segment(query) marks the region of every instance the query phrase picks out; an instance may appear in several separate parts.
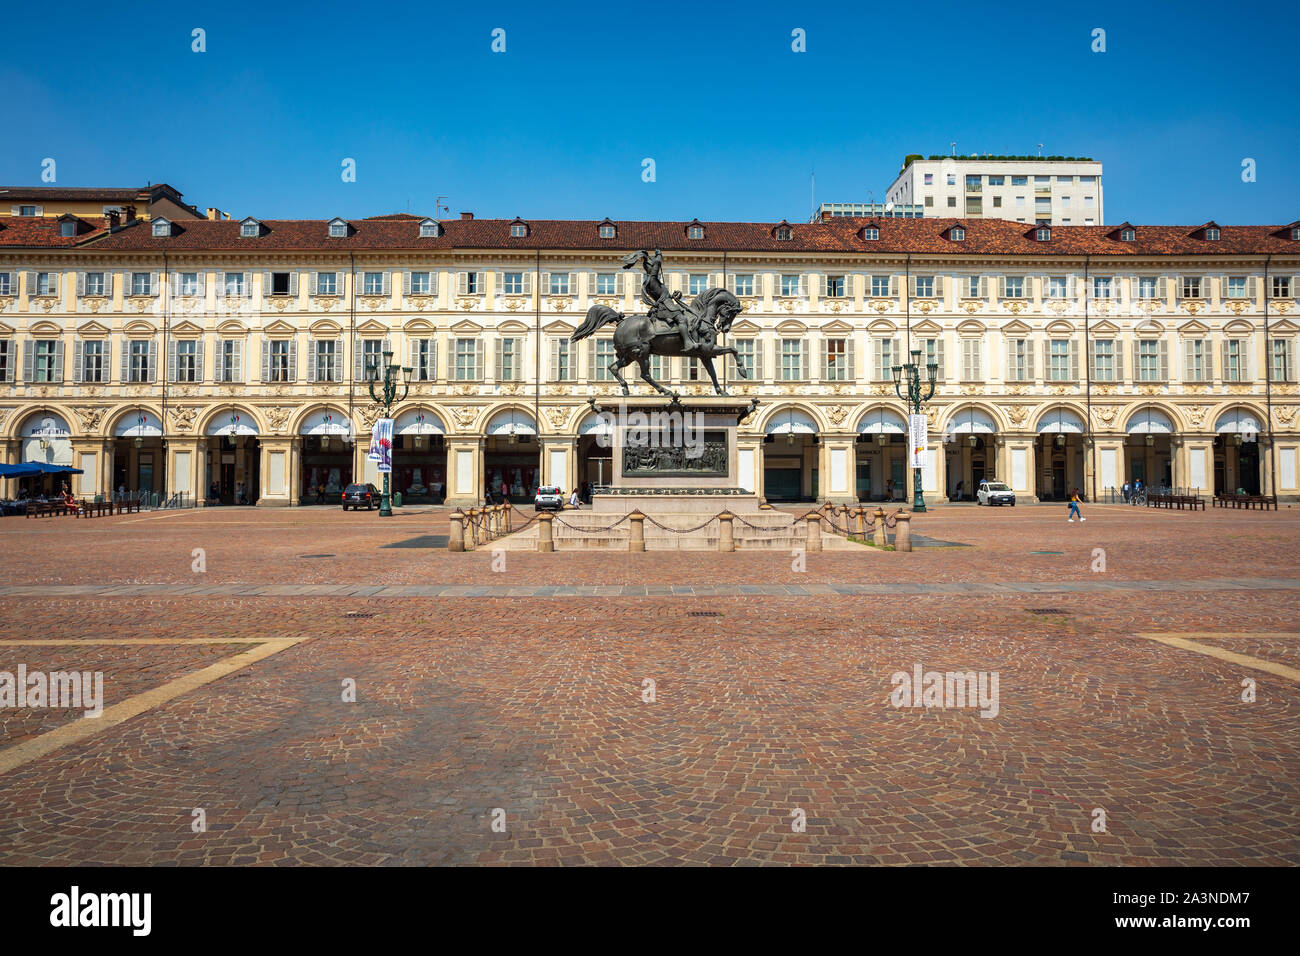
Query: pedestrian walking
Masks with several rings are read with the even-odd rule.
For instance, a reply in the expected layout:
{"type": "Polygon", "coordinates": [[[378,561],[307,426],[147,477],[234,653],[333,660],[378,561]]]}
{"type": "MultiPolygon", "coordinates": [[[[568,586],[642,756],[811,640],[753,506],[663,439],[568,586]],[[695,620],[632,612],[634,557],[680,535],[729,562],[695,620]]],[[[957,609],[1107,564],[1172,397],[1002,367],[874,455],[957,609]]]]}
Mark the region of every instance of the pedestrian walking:
{"type": "Polygon", "coordinates": [[[1129,481],[1126,479],[1122,487],[1122,495],[1125,503],[1129,502],[1131,494],[1131,487],[1129,481]]]}
{"type": "Polygon", "coordinates": [[[1068,518],[1069,522],[1073,523],[1076,515],[1081,522],[1086,520],[1082,515],[1079,506],[1080,497],[1078,489],[1075,489],[1070,499],[1069,505],[1068,518]]]}

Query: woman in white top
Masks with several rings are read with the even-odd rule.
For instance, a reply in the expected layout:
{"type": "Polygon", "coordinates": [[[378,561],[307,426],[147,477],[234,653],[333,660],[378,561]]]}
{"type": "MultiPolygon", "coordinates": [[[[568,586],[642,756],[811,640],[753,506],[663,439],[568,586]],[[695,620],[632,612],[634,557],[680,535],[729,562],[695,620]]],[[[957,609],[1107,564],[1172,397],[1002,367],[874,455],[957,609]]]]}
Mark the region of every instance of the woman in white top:
{"type": "Polygon", "coordinates": [[[569,501],[570,508],[578,509],[580,505],[578,493],[576,487],[572,492],[569,501]]]}

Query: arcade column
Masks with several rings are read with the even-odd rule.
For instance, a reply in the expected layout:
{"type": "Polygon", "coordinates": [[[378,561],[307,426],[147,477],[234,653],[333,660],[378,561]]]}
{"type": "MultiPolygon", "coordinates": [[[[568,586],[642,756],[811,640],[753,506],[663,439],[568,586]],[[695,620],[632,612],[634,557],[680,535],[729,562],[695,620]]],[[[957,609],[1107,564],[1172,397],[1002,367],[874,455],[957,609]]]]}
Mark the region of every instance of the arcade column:
{"type": "Polygon", "coordinates": [[[573,437],[545,437],[541,439],[542,449],[542,483],[559,486],[563,490],[566,501],[570,492],[579,485],[577,458],[577,439],[573,437]]]}
{"type": "Polygon", "coordinates": [[[1022,436],[1008,436],[999,441],[999,478],[1007,482],[1016,494],[1018,500],[1037,501],[1034,471],[1035,467],[1035,460],[1033,438],[1022,436]]]}
{"type": "Polygon", "coordinates": [[[111,444],[100,439],[82,439],[72,438],[71,443],[73,451],[74,466],[83,470],[84,474],[72,477],[78,480],[76,484],[78,495],[88,498],[98,494],[107,494],[111,489],[112,448],[111,444]]]}
{"type": "Polygon", "coordinates": [[[762,499],[764,495],[763,480],[763,436],[736,434],[737,452],[736,474],[738,486],[752,492],[762,499]]]}
{"type": "Polygon", "coordinates": [[[261,457],[260,468],[261,487],[257,506],[282,507],[298,504],[298,489],[300,485],[301,455],[301,439],[294,437],[263,438],[260,448],[261,457]]]}
{"type": "Polygon", "coordinates": [[[821,449],[819,491],[822,498],[838,503],[856,503],[854,444],[857,436],[828,433],[822,435],[819,447],[821,449]]]}
{"type": "Polygon", "coordinates": [[[446,440],[447,450],[447,480],[448,488],[447,505],[473,506],[481,503],[484,488],[483,463],[485,439],[476,437],[450,437],[446,440]]]}
{"type": "Polygon", "coordinates": [[[204,460],[206,453],[206,443],[203,439],[185,438],[170,438],[167,444],[166,476],[167,480],[166,493],[168,497],[182,493],[196,501],[203,501],[206,495],[202,485],[204,477],[204,460]]]}

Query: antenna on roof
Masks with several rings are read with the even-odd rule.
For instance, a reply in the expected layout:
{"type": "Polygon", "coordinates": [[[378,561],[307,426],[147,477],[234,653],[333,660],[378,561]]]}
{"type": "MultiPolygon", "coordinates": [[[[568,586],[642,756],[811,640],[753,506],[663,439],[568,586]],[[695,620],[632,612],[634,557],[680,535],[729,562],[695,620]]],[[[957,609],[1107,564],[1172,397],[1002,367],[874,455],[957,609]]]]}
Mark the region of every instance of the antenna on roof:
{"type": "Polygon", "coordinates": [[[952,150],[952,154],[955,158],[956,152],[956,142],[950,142],[950,146],[952,150]]]}
{"type": "Polygon", "coordinates": [[[435,200],[435,219],[438,211],[449,212],[449,207],[441,202],[449,197],[443,196],[437,196],[435,200]]]}
{"type": "Polygon", "coordinates": [[[1038,144],[1037,145],[1038,151],[1038,155],[1041,159],[1042,153],[1042,149],[1044,144],[1040,143],[1038,144]]]}
{"type": "Polygon", "coordinates": [[[810,221],[815,220],[816,216],[815,191],[815,169],[810,170],[810,221]]]}

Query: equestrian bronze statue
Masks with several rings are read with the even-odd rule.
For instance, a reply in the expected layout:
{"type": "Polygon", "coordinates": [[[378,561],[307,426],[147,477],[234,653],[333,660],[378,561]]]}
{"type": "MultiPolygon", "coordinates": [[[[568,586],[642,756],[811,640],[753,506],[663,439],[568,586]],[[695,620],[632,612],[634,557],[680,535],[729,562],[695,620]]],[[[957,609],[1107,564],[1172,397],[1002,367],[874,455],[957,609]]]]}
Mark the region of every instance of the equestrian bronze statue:
{"type": "Polygon", "coordinates": [[[698,359],[705,368],[717,394],[726,395],[725,389],[719,384],[712,359],[729,353],[735,359],[738,375],[748,378],[748,371],[735,348],[718,346],[717,337],[728,332],[742,305],[733,294],[722,288],[709,288],[689,302],[683,300],[681,292],[669,293],[662,277],[662,256],[659,250],[630,253],[623,261],[623,269],[629,269],[640,263],[645,275],[640,298],[649,308],[647,315],[627,316],[606,306],[595,305],[588,310],[585,321],[570,337],[574,342],[589,337],[607,324],[617,323],[613,338],[616,359],[608,368],[620,384],[624,395],[630,394],[629,386],[619,370],[634,362],[638,363],[641,378],[659,392],[677,401],[678,395],[655,380],[648,369],[651,355],[680,356],[698,359]]]}

